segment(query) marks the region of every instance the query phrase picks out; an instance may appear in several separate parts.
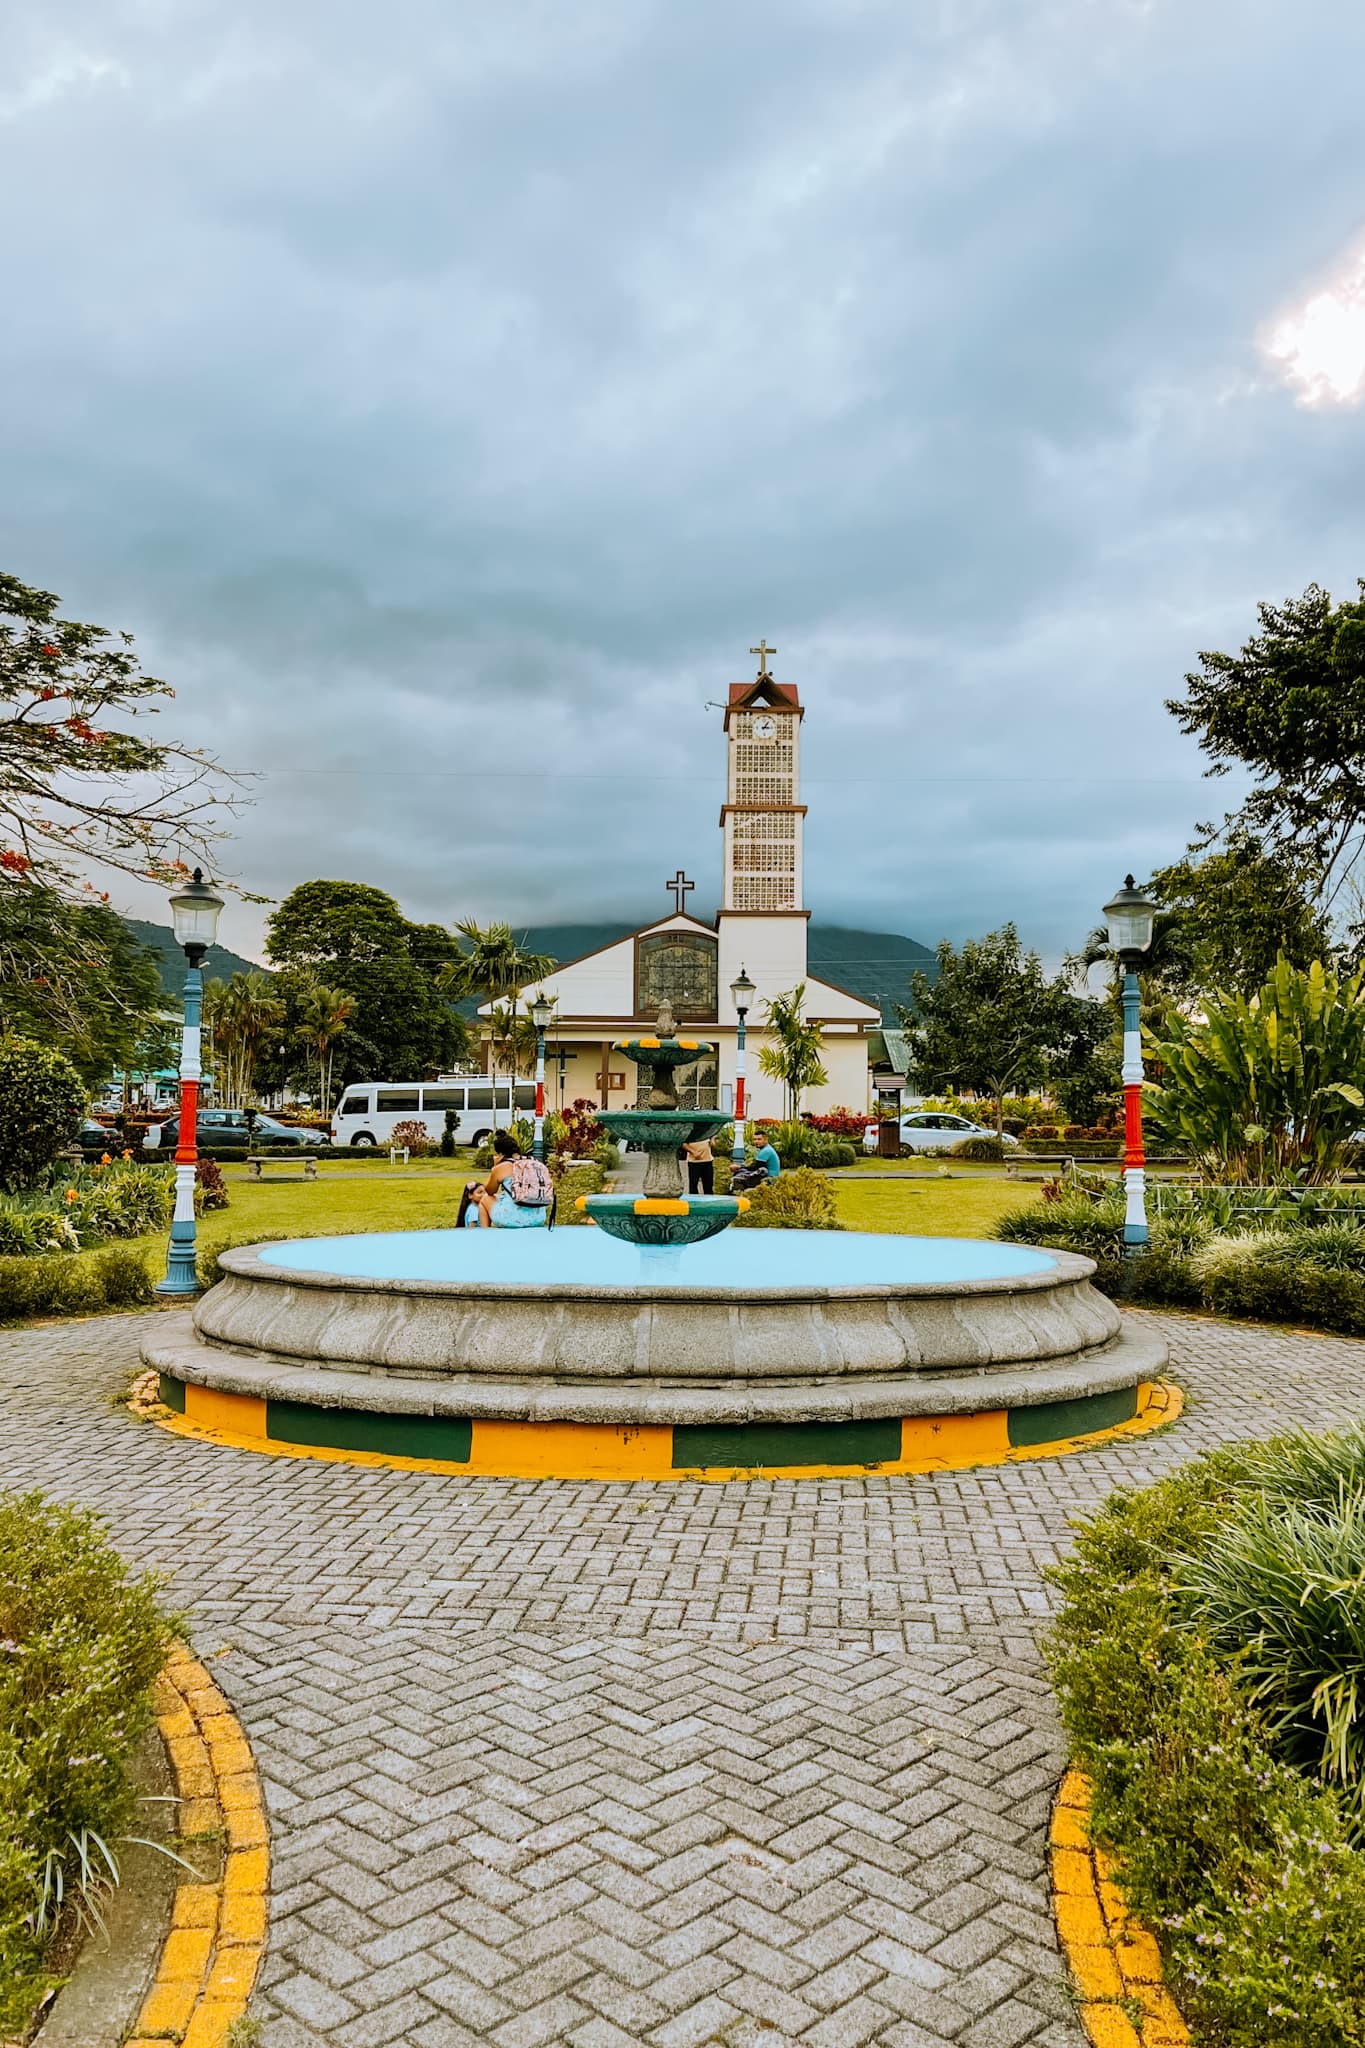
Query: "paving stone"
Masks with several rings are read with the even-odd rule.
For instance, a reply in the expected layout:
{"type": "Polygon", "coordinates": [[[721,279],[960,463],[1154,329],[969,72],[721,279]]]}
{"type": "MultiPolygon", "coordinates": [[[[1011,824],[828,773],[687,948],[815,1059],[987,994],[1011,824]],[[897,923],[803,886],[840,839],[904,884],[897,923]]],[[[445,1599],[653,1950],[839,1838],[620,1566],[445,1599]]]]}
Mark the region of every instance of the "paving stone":
{"type": "Polygon", "coordinates": [[[1042,1570],[1069,1546],[1069,1518],[1223,1440],[1355,1421],[1365,1409],[1365,1346],[1168,1316],[1174,1373],[1196,1398],[1175,1429],[1061,1459],[934,1476],[645,1486],[466,1479],[254,1454],[171,1437],[110,1404],[133,1369],[142,1317],[107,1317],[0,1333],[0,1483],[94,1506],[131,1560],[159,1570],[250,1737],[267,1786],[275,1872],[269,1952],[255,2003],[268,2048],[467,2048],[472,2041],[501,2048],[690,2048],[723,2034],[728,2048],[1084,2048],[1051,1926],[1044,1854],[1048,1809],[1065,1750],[1033,1634],[1050,1607],[1042,1570]]]}

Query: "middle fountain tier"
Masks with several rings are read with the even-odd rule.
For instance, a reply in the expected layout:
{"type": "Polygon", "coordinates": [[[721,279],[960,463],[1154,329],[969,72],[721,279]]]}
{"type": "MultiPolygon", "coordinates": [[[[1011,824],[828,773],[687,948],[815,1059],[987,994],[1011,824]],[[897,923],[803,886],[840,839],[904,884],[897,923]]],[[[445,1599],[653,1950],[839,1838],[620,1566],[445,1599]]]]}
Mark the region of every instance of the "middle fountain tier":
{"type": "Polygon", "coordinates": [[[716,1052],[706,1041],[678,1036],[670,1006],[665,1002],[659,1013],[655,1034],[618,1042],[614,1048],[640,1067],[650,1080],[644,1107],[600,1113],[598,1121],[618,1141],[639,1146],[647,1153],[643,1195],[611,1194],[579,1197],[579,1206],[607,1233],[643,1247],[677,1247],[698,1243],[727,1228],[749,1205],[745,1197],[686,1194],[679,1150],[685,1143],[708,1137],[732,1121],[726,1112],[680,1108],[674,1071],[716,1052]]]}

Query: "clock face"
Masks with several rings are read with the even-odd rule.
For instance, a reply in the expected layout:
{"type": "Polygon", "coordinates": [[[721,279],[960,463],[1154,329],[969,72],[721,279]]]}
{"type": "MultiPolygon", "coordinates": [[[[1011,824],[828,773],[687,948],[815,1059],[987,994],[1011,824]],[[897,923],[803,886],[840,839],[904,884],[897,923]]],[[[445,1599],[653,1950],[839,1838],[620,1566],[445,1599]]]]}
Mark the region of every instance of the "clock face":
{"type": "Polygon", "coordinates": [[[752,730],[755,737],[761,739],[769,739],[773,738],[777,730],[775,718],[765,714],[754,718],[752,730]]]}

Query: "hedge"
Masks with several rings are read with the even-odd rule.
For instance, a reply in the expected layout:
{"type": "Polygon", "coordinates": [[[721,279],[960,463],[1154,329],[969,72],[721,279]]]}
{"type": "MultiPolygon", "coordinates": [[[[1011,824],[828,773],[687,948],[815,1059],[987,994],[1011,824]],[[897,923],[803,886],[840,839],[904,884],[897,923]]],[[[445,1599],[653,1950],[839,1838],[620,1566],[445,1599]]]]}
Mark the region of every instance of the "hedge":
{"type": "MultiPolygon", "coordinates": [[[[1359,1784],[1323,1782],[1294,1766],[1281,1723],[1254,1703],[1241,1649],[1221,1649],[1202,1625],[1198,1581],[1230,1556],[1248,1618],[1238,1631],[1253,1661],[1262,1630],[1254,1615],[1280,1608],[1294,1626],[1297,1571],[1285,1574],[1283,1556],[1258,1562],[1252,1540],[1258,1514],[1277,1528],[1312,1506],[1313,1446],[1300,1439],[1211,1454],[1145,1491],[1114,1494],[1094,1519],[1080,1527],[1073,1557],[1048,1573],[1064,1600],[1046,1648],[1074,1758],[1095,1787],[1091,1831],[1114,1861],[1129,1904],[1163,1943],[1172,1988],[1198,2039],[1238,2048],[1329,2048],[1365,2041],[1365,1857],[1359,1844],[1359,1784]]],[[[1323,1483],[1318,1509],[1330,1516],[1365,1455],[1360,1436],[1315,1447],[1323,1483]]],[[[1305,1697],[1338,1650],[1324,1642],[1293,1677],[1305,1697]]],[[[1365,1679],[1358,1640],[1351,1679],[1365,1679]]]]}
{"type": "Polygon", "coordinates": [[[991,1234],[1000,1239],[1077,1252],[1096,1261],[1095,1284],[1112,1298],[1140,1306],[1202,1307],[1225,1317],[1306,1324],[1347,1335],[1365,1336],[1365,1231],[1340,1223],[1304,1224],[1281,1230],[1216,1234],[1187,1212],[1152,1220],[1149,1248],[1133,1258],[1123,1253],[1123,1208],[1078,1196],[1010,1211],[996,1221],[991,1234]]]}
{"type": "Polygon", "coordinates": [[[90,1252],[0,1258],[0,1323],[53,1314],[87,1313],[107,1308],[125,1308],[145,1305],[155,1300],[155,1286],[143,1253],[130,1245],[115,1244],[90,1252]]]}
{"type": "Polygon", "coordinates": [[[21,2033],[48,1981],[43,1963],[53,1915],[44,1909],[59,1876],[68,1897],[81,1895],[81,1843],[98,1863],[101,1844],[117,1859],[120,1836],[138,1829],[128,1764],[149,1717],[148,1688],[164,1660],[171,1625],[159,1611],[154,1580],[130,1575],[92,1516],[31,1494],[0,1501],[0,2030],[21,2033]]]}

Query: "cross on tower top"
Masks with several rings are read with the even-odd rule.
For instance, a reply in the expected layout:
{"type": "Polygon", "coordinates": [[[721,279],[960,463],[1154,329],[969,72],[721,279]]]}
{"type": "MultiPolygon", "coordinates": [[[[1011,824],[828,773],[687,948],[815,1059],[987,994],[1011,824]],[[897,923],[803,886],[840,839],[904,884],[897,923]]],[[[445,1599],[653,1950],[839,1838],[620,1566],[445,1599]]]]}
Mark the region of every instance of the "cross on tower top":
{"type": "Polygon", "coordinates": [[[685,896],[694,890],[696,885],[685,876],[685,872],[680,867],[674,878],[665,883],[666,888],[675,894],[675,911],[680,914],[685,914],[685,896]]]}
{"type": "Polygon", "coordinates": [[[772,680],[768,666],[768,658],[778,651],[775,647],[768,646],[765,639],[761,639],[757,647],[751,647],[749,651],[759,657],[759,668],[757,680],[772,680]]]}

